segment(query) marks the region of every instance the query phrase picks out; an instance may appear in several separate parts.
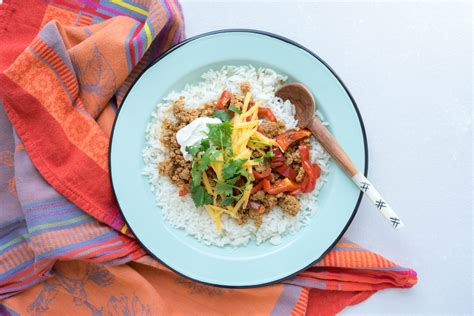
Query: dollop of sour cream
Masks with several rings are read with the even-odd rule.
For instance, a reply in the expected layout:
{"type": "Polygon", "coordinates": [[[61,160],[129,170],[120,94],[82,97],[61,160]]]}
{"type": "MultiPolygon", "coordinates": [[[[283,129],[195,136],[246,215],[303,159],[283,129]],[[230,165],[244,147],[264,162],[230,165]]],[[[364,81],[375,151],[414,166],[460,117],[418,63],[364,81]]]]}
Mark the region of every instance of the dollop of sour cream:
{"type": "Polygon", "coordinates": [[[194,158],[190,154],[186,152],[186,147],[199,145],[202,139],[206,137],[209,130],[207,124],[219,124],[223,122],[218,118],[203,117],[199,117],[181,129],[176,133],[176,137],[177,141],[180,146],[180,150],[186,160],[190,161],[194,158]]]}

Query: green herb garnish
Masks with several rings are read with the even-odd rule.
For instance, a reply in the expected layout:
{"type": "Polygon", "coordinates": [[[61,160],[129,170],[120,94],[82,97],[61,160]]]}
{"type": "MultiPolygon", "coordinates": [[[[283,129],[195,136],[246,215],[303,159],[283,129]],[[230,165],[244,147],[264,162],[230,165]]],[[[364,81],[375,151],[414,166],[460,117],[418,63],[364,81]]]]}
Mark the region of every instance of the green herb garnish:
{"type": "Polygon", "coordinates": [[[224,122],[219,124],[207,124],[209,130],[208,137],[211,144],[222,148],[224,147],[228,147],[232,145],[232,126],[229,122],[224,122]]]}
{"type": "Polygon", "coordinates": [[[215,110],[211,117],[218,118],[222,121],[225,122],[226,122],[230,121],[232,117],[231,116],[228,112],[229,111],[223,110],[215,110]]]}
{"type": "Polygon", "coordinates": [[[233,112],[238,114],[242,114],[242,111],[240,109],[233,105],[230,105],[229,108],[229,110],[233,112]]]}

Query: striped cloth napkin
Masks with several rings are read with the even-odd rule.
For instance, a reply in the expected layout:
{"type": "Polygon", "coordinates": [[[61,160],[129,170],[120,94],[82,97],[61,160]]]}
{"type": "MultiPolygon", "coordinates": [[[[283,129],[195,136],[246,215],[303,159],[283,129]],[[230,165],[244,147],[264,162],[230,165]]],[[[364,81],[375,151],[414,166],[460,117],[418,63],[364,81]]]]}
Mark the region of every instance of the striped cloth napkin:
{"type": "Polygon", "coordinates": [[[410,288],[417,282],[416,273],[343,239],[325,258],[313,267],[282,283],[254,289],[225,289],[199,284],[171,272],[146,254],[127,229],[113,196],[109,179],[107,162],[109,137],[115,113],[131,83],[153,59],[184,38],[184,27],[181,9],[177,0],[4,0],[0,8],[0,307],[0,314],[98,314],[235,315],[329,315],[366,299],[378,290],[386,288],[410,288]]]}

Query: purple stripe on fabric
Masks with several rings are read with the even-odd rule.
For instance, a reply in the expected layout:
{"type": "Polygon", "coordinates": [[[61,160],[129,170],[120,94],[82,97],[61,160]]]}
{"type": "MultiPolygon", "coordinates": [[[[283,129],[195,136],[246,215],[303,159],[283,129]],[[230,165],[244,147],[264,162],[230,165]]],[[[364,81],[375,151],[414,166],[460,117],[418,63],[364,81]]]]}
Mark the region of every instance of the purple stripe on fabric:
{"type": "Polygon", "coordinates": [[[18,316],[21,314],[19,314],[13,310],[1,304],[0,305],[0,316],[18,316]]]}
{"type": "Polygon", "coordinates": [[[16,292],[18,292],[27,289],[32,286],[43,281],[49,277],[43,276],[38,276],[38,278],[36,278],[28,282],[24,283],[20,283],[19,285],[9,288],[9,292],[4,294],[0,294],[0,299],[3,299],[16,294],[16,292]]]}
{"type": "MultiPolygon", "coordinates": [[[[65,246],[60,248],[53,249],[49,251],[39,254],[36,259],[40,260],[50,258],[60,258],[71,251],[75,251],[79,249],[94,245],[95,244],[107,241],[114,238],[119,234],[116,232],[111,230],[103,235],[70,245],[65,246]]],[[[97,248],[101,245],[96,245],[97,248]]]]}
{"type": "Polygon", "coordinates": [[[318,280],[310,279],[305,279],[296,277],[291,279],[283,282],[286,284],[290,284],[299,286],[303,287],[307,287],[321,289],[326,289],[327,285],[326,282],[318,280]]]}
{"type": "Polygon", "coordinates": [[[275,305],[271,313],[271,316],[285,316],[290,315],[293,308],[297,302],[301,293],[302,288],[297,286],[287,284],[283,284],[284,289],[278,300],[275,305]]]}
{"type": "Polygon", "coordinates": [[[352,268],[350,269],[361,270],[369,270],[384,271],[403,272],[408,272],[412,270],[410,269],[398,266],[396,266],[394,267],[379,268],[369,267],[356,268],[352,268]]]}
{"type": "Polygon", "coordinates": [[[135,23],[132,27],[129,33],[126,38],[125,45],[126,58],[127,62],[128,70],[128,74],[129,72],[130,74],[133,69],[130,51],[130,45],[129,47],[130,40],[132,37],[137,28],[140,24],[139,23],[135,23]]]}
{"type": "Polygon", "coordinates": [[[51,209],[55,209],[63,207],[72,204],[66,200],[65,200],[61,202],[56,202],[35,206],[36,207],[25,206],[24,211],[25,215],[28,215],[34,212],[36,213],[43,212],[47,212],[51,210],[51,209]]]}
{"type": "MultiPolygon", "coordinates": [[[[91,248],[79,253],[76,255],[71,258],[79,258],[88,254],[94,251],[102,249],[109,247],[117,246],[124,243],[120,240],[114,243],[105,245],[101,245],[97,247],[91,248]]],[[[120,249],[113,251],[111,250],[103,252],[101,252],[101,256],[109,255],[110,254],[118,251],[122,251],[122,249],[120,249]]]]}
{"type": "MultiPolygon", "coordinates": [[[[21,235],[27,235],[28,231],[26,225],[25,223],[25,226],[10,231],[0,236],[0,245],[4,245],[12,240],[13,240],[23,236],[21,235]]],[[[15,246],[20,243],[26,241],[24,240],[26,239],[22,238],[16,242],[12,244],[6,248],[3,248],[2,251],[5,251],[15,246]]]]}
{"type": "Polygon", "coordinates": [[[155,55],[154,58],[158,57],[160,53],[160,51],[163,47],[169,35],[169,30],[171,27],[173,23],[173,17],[172,11],[170,5],[167,0],[162,0],[163,5],[165,9],[165,11],[167,15],[167,22],[164,27],[161,31],[158,38],[157,42],[155,55]]]}
{"type": "Polygon", "coordinates": [[[48,22],[38,35],[48,47],[52,49],[57,55],[73,74],[76,74],[72,64],[63,41],[59,39],[62,38],[55,24],[51,22],[48,22]]]}
{"type": "Polygon", "coordinates": [[[333,250],[342,251],[361,251],[361,250],[365,251],[367,249],[361,248],[344,247],[339,247],[337,246],[333,248],[333,250]]]}
{"type": "Polygon", "coordinates": [[[143,41],[146,41],[146,34],[142,25],[142,28],[135,38],[137,41],[138,51],[138,55],[136,56],[137,60],[136,62],[138,65],[139,60],[143,57],[143,41]]]}
{"type": "Polygon", "coordinates": [[[0,229],[2,233],[0,236],[0,240],[1,239],[4,237],[13,233],[13,231],[21,229],[21,228],[26,229],[26,224],[24,219],[22,219],[20,223],[20,221],[13,223],[8,224],[6,227],[1,227],[0,229]]]}
{"type": "Polygon", "coordinates": [[[54,219],[56,220],[64,220],[68,218],[71,218],[76,216],[76,214],[71,214],[71,209],[72,211],[76,210],[76,206],[72,205],[58,210],[52,211],[48,213],[43,213],[31,215],[27,215],[26,218],[28,222],[33,221],[40,219],[45,219],[49,217],[56,216],[60,216],[57,218],[54,219]],[[62,216],[62,217],[59,215],[74,215],[72,216],[62,216]]]}
{"type": "Polygon", "coordinates": [[[113,265],[120,265],[125,264],[131,261],[132,260],[131,256],[124,256],[126,257],[111,260],[106,262],[106,264],[113,265]]]}
{"type": "Polygon", "coordinates": [[[88,0],[78,0],[81,2],[85,4],[90,7],[92,7],[98,9],[100,8],[101,9],[109,12],[114,14],[115,15],[124,15],[121,11],[108,7],[102,5],[96,2],[95,2],[88,0]]]}
{"type": "Polygon", "coordinates": [[[2,274],[0,274],[0,280],[2,284],[5,280],[6,281],[16,274],[18,274],[20,271],[25,269],[25,268],[30,266],[33,265],[34,261],[34,259],[30,259],[30,260],[23,262],[23,263],[13,267],[13,268],[2,274]]]}
{"type": "MultiPolygon", "coordinates": [[[[111,9],[109,10],[114,10],[114,12],[119,12],[115,14],[117,15],[122,15],[131,17],[143,23],[146,20],[147,16],[142,14],[126,8],[117,4],[107,1],[101,1],[101,8],[105,9],[106,10],[111,9]]],[[[140,7],[135,3],[128,3],[133,6],[140,7]]],[[[141,8],[147,11],[148,11],[148,8],[141,8]]]]}
{"type": "Polygon", "coordinates": [[[68,202],[65,198],[61,197],[59,198],[49,199],[45,201],[43,200],[26,204],[24,208],[35,210],[37,208],[43,206],[47,206],[55,203],[62,202],[68,202]]]}
{"type": "Polygon", "coordinates": [[[37,236],[43,234],[47,232],[58,230],[64,228],[80,227],[84,224],[90,222],[95,221],[95,219],[87,215],[81,215],[82,219],[79,219],[73,223],[68,223],[55,226],[54,222],[37,225],[38,226],[45,225],[50,225],[50,227],[47,227],[32,231],[36,226],[33,226],[29,228],[30,232],[30,237],[35,236],[37,236]]]}

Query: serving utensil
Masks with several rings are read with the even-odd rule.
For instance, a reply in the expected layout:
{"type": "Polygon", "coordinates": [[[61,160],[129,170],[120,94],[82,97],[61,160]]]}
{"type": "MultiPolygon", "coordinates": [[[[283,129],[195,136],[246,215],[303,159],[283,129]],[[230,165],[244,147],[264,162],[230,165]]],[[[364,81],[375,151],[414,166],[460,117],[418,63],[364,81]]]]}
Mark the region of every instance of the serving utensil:
{"type": "Polygon", "coordinates": [[[326,150],[365,195],[371,200],[380,212],[391,224],[394,229],[399,229],[404,226],[403,222],[376,189],[373,185],[355,165],[320,120],[315,114],[316,105],[313,95],[306,86],[300,83],[291,83],[281,86],[274,94],[284,100],[290,100],[295,107],[299,127],[309,129],[317,140],[326,150]]]}

